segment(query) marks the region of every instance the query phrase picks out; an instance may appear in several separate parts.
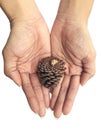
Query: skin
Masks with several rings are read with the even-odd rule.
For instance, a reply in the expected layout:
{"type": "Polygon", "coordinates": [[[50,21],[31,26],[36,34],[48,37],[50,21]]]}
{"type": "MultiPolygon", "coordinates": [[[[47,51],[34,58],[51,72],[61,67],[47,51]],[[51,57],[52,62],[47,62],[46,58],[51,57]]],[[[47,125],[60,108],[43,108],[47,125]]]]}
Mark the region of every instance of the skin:
{"type": "Polygon", "coordinates": [[[25,94],[29,104],[31,108],[34,112],[39,114],[39,116],[44,116],[46,112],[46,108],[50,107],[49,106],[49,90],[43,87],[39,82],[36,71],[37,69],[37,65],[39,61],[40,60],[45,57],[50,56],[50,38],[49,31],[45,22],[42,16],[36,6],[34,2],[27,0],[25,5],[25,1],[15,0],[17,1],[9,0],[12,2],[9,2],[5,0],[4,0],[0,2],[3,9],[8,17],[10,21],[11,27],[11,31],[7,42],[3,50],[4,64],[4,70],[5,74],[13,80],[18,86],[22,86],[22,88],[25,94]],[[19,8],[17,13],[17,11],[13,8],[16,8],[12,5],[17,5],[15,6],[19,8]],[[26,10],[26,13],[25,15],[23,11],[24,10],[26,10]],[[28,10],[26,9],[29,9],[30,8],[29,12],[28,10]],[[13,3],[11,4],[8,3],[13,3]],[[28,11],[28,15],[27,12],[27,11],[28,11]]]}
{"type": "Polygon", "coordinates": [[[57,57],[65,61],[66,65],[66,69],[67,68],[62,81],[59,85],[59,86],[52,90],[52,96],[50,106],[51,108],[54,112],[55,117],[58,118],[60,117],[62,113],[66,115],[70,112],[80,85],[84,85],[95,73],[95,50],[93,46],[87,26],[88,17],[92,6],[93,1],[91,0],[83,0],[85,1],[78,0],[72,1],[74,0],[62,0],[59,7],[58,13],[53,26],[51,33],[51,43],[52,55],[57,57]]]}
{"type": "Polygon", "coordinates": [[[6,44],[3,50],[4,66],[4,70],[5,74],[13,80],[18,86],[22,86],[22,88],[27,98],[29,104],[32,110],[37,113],[41,116],[45,115],[46,108],[50,107],[54,112],[55,117],[58,118],[60,117],[62,113],[66,115],[70,112],[73,104],[80,84],[83,85],[94,75],[95,71],[95,50],[92,43],[88,30],[87,25],[89,15],[93,4],[93,0],[83,0],[85,1],[79,0],[61,0],[58,11],[51,33],[51,38],[47,26],[42,16],[33,0],[4,0],[0,0],[0,4],[5,13],[9,19],[11,27],[10,35],[6,44]],[[51,91],[52,95],[50,101],[50,95],[49,90],[40,85],[36,72],[37,68],[38,61],[43,58],[51,55],[51,54],[65,61],[66,71],[59,85],[51,91]],[[15,8],[19,9],[16,12],[15,8]]]}

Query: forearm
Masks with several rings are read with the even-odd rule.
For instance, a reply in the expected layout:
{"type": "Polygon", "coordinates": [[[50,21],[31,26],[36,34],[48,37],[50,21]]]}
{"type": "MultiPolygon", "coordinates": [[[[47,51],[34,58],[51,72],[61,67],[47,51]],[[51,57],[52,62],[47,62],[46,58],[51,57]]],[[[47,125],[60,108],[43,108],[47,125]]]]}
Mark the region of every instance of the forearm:
{"type": "Polygon", "coordinates": [[[37,17],[40,12],[39,13],[36,5],[34,1],[35,0],[0,0],[0,5],[2,9],[3,9],[5,13],[8,17],[10,20],[20,18],[35,17],[37,17]]]}
{"type": "Polygon", "coordinates": [[[87,22],[88,18],[89,15],[92,7],[93,3],[94,0],[61,0],[60,5],[58,11],[58,15],[62,15],[62,17],[66,19],[70,19],[75,20],[75,19],[81,22],[81,21],[84,22],[84,21],[87,22]]]}

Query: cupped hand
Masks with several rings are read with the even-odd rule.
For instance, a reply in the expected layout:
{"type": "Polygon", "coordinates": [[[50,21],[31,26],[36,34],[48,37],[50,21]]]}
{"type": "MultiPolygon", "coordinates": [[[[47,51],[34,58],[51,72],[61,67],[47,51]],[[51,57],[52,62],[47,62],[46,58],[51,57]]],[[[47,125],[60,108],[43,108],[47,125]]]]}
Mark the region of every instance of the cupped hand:
{"type": "Polygon", "coordinates": [[[39,82],[37,75],[37,65],[40,59],[44,58],[45,57],[50,56],[50,41],[49,32],[45,22],[43,18],[40,16],[39,18],[35,19],[26,19],[22,20],[22,19],[13,20],[11,24],[11,30],[10,35],[6,44],[3,50],[4,64],[4,70],[5,74],[13,80],[17,85],[22,86],[24,92],[27,98],[29,104],[32,110],[37,113],[41,116],[44,116],[46,107],[49,107],[49,93],[48,89],[44,88],[39,82]]]}
{"type": "Polygon", "coordinates": [[[57,57],[65,61],[66,65],[66,69],[67,68],[63,78],[61,82],[58,86],[53,89],[52,94],[51,102],[50,106],[53,111],[54,111],[54,115],[58,118],[60,117],[62,113],[66,115],[67,114],[71,111],[72,106],[80,84],[83,85],[94,75],[95,71],[95,50],[92,44],[92,42],[86,24],[79,24],[74,21],[69,22],[59,18],[60,19],[56,19],[52,29],[51,36],[51,49],[52,55],[57,57]]]}

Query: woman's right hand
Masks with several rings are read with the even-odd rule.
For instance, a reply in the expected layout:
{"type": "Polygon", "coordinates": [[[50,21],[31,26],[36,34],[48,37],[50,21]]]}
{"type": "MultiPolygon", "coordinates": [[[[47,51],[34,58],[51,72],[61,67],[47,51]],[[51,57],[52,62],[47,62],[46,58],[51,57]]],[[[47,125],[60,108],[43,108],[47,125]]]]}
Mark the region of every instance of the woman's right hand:
{"type": "Polygon", "coordinates": [[[26,1],[20,1],[19,3],[16,1],[12,1],[10,5],[8,1],[2,0],[2,7],[5,12],[10,20],[11,24],[11,31],[7,42],[3,50],[4,66],[4,70],[5,74],[13,80],[17,85],[22,86],[22,88],[27,98],[29,104],[32,110],[37,113],[41,116],[45,116],[46,106],[48,109],[50,100],[49,95],[49,90],[42,86],[39,82],[37,75],[37,67],[39,60],[40,60],[45,57],[50,56],[50,36],[48,28],[42,16],[36,6],[34,6],[34,0],[31,4],[31,2],[27,0],[26,1]],[[18,11],[14,12],[17,7],[19,8],[18,11]],[[28,9],[27,11],[28,7],[29,5],[29,11],[28,9]],[[23,12],[24,10],[28,12],[23,12]],[[25,4],[28,2],[28,5],[25,4]],[[15,3],[17,4],[13,4],[13,2],[15,3]],[[19,14],[20,12],[21,10],[21,14],[19,14]],[[5,4],[6,1],[6,6],[5,4]],[[16,7],[13,6],[15,5],[16,7]]]}

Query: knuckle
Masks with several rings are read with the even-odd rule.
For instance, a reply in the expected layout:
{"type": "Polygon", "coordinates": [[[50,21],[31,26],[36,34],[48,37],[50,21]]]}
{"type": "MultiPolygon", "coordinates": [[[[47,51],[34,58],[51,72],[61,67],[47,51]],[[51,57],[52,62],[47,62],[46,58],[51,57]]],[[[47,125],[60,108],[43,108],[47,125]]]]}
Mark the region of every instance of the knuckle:
{"type": "Polygon", "coordinates": [[[40,104],[43,103],[44,103],[44,101],[43,97],[41,97],[38,99],[40,104]]]}
{"type": "Polygon", "coordinates": [[[34,91],[37,92],[41,91],[41,88],[37,86],[34,86],[34,91]]]}
{"type": "Polygon", "coordinates": [[[69,96],[66,100],[66,102],[67,102],[69,106],[71,106],[73,102],[73,99],[70,97],[69,96]]]}
{"type": "Polygon", "coordinates": [[[66,93],[68,86],[62,86],[60,91],[61,91],[62,94],[66,93]]]}
{"type": "Polygon", "coordinates": [[[71,84],[70,87],[70,89],[72,92],[76,90],[77,88],[78,87],[74,84],[71,84]]]}
{"type": "Polygon", "coordinates": [[[59,106],[62,106],[63,102],[63,99],[62,98],[58,98],[57,103],[59,106]]]}
{"type": "Polygon", "coordinates": [[[52,94],[53,99],[56,99],[57,98],[57,94],[55,93],[52,94]]]}
{"type": "Polygon", "coordinates": [[[29,82],[25,82],[27,83],[23,83],[23,86],[26,88],[30,88],[31,86],[29,82]]]}
{"type": "Polygon", "coordinates": [[[61,98],[57,100],[57,103],[60,107],[62,103],[62,102],[61,98]]]}
{"type": "Polygon", "coordinates": [[[30,102],[31,101],[36,98],[35,95],[28,95],[27,98],[30,102]]]}

